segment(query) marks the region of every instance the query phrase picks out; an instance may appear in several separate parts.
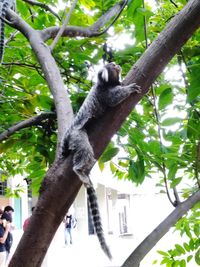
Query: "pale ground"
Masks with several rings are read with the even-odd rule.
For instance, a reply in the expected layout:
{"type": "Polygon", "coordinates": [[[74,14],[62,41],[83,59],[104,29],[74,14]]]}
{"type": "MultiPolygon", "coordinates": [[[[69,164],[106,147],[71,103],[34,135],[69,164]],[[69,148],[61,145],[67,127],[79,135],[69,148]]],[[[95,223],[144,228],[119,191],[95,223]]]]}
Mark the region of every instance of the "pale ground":
{"type": "MultiPolygon", "coordinates": [[[[41,267],[81,267],[79,266],[88,267],[120,267],[126,259],[134,249],[141,241],[133,236],[129,237],[108,237],[107,240],[110,247],[111,252],[113,256],[113,260],[109,261],[102,251],[98,243],[96,236],[85,237],[85,240],[79,241],[75,238],[74,244],[65,247],[62,242],[57,242],[61,239],[57,237],[53,242],[41,267]]],[[[160,263],[161,259],[156,251],[161,250],[179,242],[181,238],[171,233],[165,236],[157,245],[148,256],[143,261],[139,267],[156,267],[161,266],[160,263]],[[152,264],[155,259],[159,259],[158,263],[159,264],[154,265],[152,264]]],[[[12,250],[14,250],[15,246],[21,235],[22,231],[14,232],[15,243],[12,250]]],[[[187,267],[196,267],[196,264],[191,262],[187,267]]]]}

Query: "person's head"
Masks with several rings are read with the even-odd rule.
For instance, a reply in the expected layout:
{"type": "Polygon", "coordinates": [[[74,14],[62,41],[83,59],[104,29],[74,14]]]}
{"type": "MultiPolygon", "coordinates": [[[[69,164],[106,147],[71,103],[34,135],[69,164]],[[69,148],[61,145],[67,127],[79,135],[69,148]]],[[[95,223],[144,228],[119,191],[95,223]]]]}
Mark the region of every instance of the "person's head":
{"type": "Polygon", "coordinates": [[[9,205],[4,208],[4,212],[11,213],[9,212],[14,212],[14,209],[10,206],[9,205]]]}
{"type": "Polygon", "coordinates": [[[4,213],[6,213],[10,214],[11,217],[12,215],[12,214],[14,211],[14,209],[10,206],[9,205],[4,208],[4,213]]]}
{"type": "Polygon", "coordinates": [[[12,218],[10,214],[5,212],[4,212],[1,217],[2,220],[6,220],[6,221],[11,223],[12,222],[12,218]]]}

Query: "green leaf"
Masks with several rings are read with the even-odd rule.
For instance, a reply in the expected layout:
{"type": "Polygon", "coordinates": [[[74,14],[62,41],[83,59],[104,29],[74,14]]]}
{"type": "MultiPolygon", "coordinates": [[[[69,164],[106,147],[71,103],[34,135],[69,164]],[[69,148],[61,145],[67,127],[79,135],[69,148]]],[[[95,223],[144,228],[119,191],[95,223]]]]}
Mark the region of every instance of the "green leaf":
{"type": "Polygon", "coordinates": [[[173,179],[173,180],[170,185],[171,188],[173,188],[177,186],[182,180],[182,177],[178,178],[173,179]]]}
{"type": "Polygon", "coordinates": [[[142,0],[133,0],[129,2],[128,7],[128,17],[133,18],[133,16],[134,16],[137,9],[138,7],[139,9],[142,5],[142,0]]]}
{"type": "Polygon", "coordinates": [[[141,8],[142,6],[142,0],[133,0],[135,1],[131,1],[131,2],[128,6],[128,18],[132,20],[134,20],[135,28],[135,38],[138,40],[136,41],[140,41],[144,39],[144,19],[141,8]]]}
{"type": "Polygon", "coordinates": [[[144,180],[145,176],[144,167],[144,162],[143,160],[139,160],[135,162],[131,160],[130,161],[128,172],[128,179],[131,180],[137,184],[141,184],[144,180]]]}
{"type": "Polygon", "coordinates": [[[168,118],[164,120],[163,119],[162,126],[169,126],[173,125],[177,123],[179,123],[183,120],[180,118],[175,117],[173,118],[168,118]]]}
{"type": "MultiPolygon", "coordinates": [[[[200,79],[199,75],[200,69],[200,65],[198,64],[196,64],[190,67],[190,69],[191,73],[190,71],[190,84],[188,88],[188,101],[190,102],[195,100],[200,94],[200,79]]],[[[200,61],[196,62],[199,63],[199,62],[200,61]]]]}
{"type": "Polygon", "coordinates": [[[171,266],[171,259],[167,258],[165,258],[161,261],[161,265],[162,265],[166,264],[167,266],[171,266]]]}
{"type": "Polygon", "coordinates": [[[200,134],[200,119],[198,114],[199,113],[195,111],[195,110],[191,112],[190,115],[188,122],[187,129],[187,137],[192,140],[197,139],[199,138],[200,134]]]}
{"type": "Polygon", "coordinates": [[[45,173],[45,170],[41,169],[37,170],[36,170],[27,177],[30,179],[34,179],[32,178],[36,179],[39,179],[43,177],[44,177],[45,173]]]}
{"type": "Polygon", "coordinates": [[[198,250],[195,254],[195,261],[200,267],[200,249],[198,249],[198,250]]]}
{"type": "Polygon", "coordinates": [[[99,159],[98,163],[100,170],[103,171],[105,166],[104,162],[100,160],[99,159]]]}
{"type": "Polygon", "coordinates": [[[113,174],[117,171],[117,167],[115,166],[116,165],[111,162],[110,163],[110,167],[111,171],[113,174]]]}
{"type": "Polygon", "coordinates": [[[191,255],[187,257],[187,262],[190,262],[193,257],[192,255],[191,255]]]}
{"type": "Polygon", "coordinates": [[[195,234],[199,239],[200,235],[200,224],[198,223],[194,225],[194,232],[195,234]]]}
{"type": "Polygon", "coordinates": [[[169,254],[166,252],[159,250],[156,252],[163,256],[168,257],[169,257],[169,254]]]}
{"type": "Polygon", "coordinates": [[[168,105],[172,103],[173,98],[172,89],[170,88],[168,88],[164,90],[161,94],[159,98],[159,102],[158,103],[159,109],[163,109],[168,105]]]}
{"type": "Polygon", "coordinates": [[[190,252],[190,246],[185,242],[184,241],[183,245],[186,251],[189,252],[190,252]]]}
{"type": "Polygon", "coordinates": [[[169,169],[168,175],[168,179],[171,180],[175,178],[176,173],[178,169],[178,168],[177,164],[172,164],[169,169]]]}
{"type": "Polygon", "coordinates": [[[179,266],[182,267],[186,267],[186,262],[183,258],[180,262],[179,266]]]}
{"type": "Polygon", "coordinates": [[[88,9],[90,10],[91,9],[95,7],[95,2],[90,0],[82,0],[80,1],[82,5],[83,5],[88,9]]]}
{"type": "Polygon", "coordinates": [[[184,249],[181,245],[177,244],[175,244],[175,247],[178,253],[181,255],[181,254],[185,254],[186,253],[184,249]]]}
{"type": "Polygon", "coordinates": [[[104,153],[103,154],[100,159],[102,162],[106,162],[110,160],[115,156],[118,154],[119,150],[119,148],[113,147],[106,149],[104,153]]]}
{"type": "Polygon", "coordinates": [[[160,144],[159,141],[151,141],[148,143],[150,152],[156,155],[159,155],[161,152],[160,144]]]}

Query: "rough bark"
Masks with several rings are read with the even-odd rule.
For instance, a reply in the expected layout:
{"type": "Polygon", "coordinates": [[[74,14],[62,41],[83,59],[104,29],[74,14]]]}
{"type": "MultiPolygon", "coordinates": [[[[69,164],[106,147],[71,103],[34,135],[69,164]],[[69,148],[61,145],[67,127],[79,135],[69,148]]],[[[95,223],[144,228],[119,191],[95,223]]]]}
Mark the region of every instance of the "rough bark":
{"type": "MultiPolygon", "coordinates": [[[[95,121],[88,129],[90,140],[93,145],[96,158],[100,156],[113,135],[119,128],[132,109],[141,98],[148,90],[149,87],[174,55],[179,51],[182,46],[200,25],[200,0],[191,0],[179,14],[173,18],[164,31],[159,36],[140,59],[133,67],[123,82],[127,84],[131,82],[135,82],[141,86],[143,91],[141,95],[136,95],[132,96],[126,101],[119,106],[106,112],[103,117],[95,121]],[[101,138],[98,137],[101,132],[101,138]]],[[[41,264],[49,245],[55,233],[67,210],[72,203],[81,185],[81,183],[71,170],[71,158],[70,156],[64,161],[56,161],[47,173],[42,189],[37,206],[29,225],[27,231],[23,236],[13,257],[10,263],[9,267],[37,267],[41,264]]]]}

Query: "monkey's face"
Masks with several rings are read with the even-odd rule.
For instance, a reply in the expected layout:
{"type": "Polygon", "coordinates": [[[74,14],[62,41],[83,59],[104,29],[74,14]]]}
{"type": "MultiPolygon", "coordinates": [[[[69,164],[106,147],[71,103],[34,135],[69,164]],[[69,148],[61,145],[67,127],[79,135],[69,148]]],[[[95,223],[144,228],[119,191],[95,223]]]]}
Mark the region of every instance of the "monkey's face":
{"type": "Polygon", "coordinates": [[[120,66],[115,64],[116,63],[111,62],[104,66],[104,68],[99,72],[98,77],[99,81],[106,85],[114,85],[112,86],[118,85],[120,84],[120,80],[121,68],[120,66]]]}

